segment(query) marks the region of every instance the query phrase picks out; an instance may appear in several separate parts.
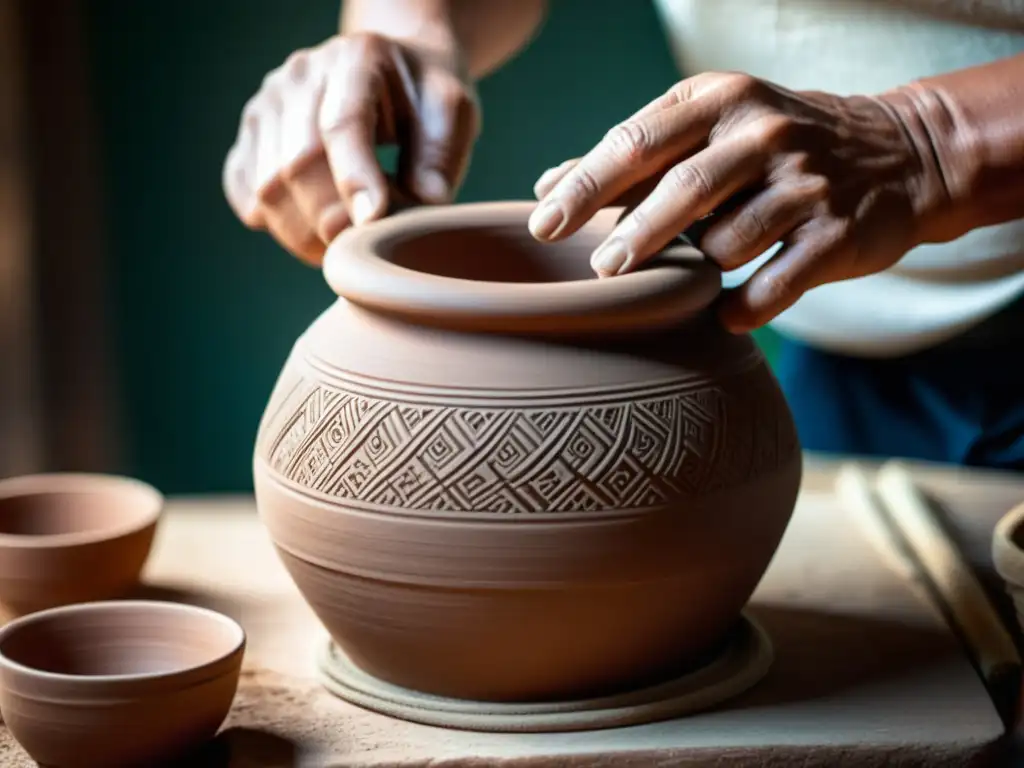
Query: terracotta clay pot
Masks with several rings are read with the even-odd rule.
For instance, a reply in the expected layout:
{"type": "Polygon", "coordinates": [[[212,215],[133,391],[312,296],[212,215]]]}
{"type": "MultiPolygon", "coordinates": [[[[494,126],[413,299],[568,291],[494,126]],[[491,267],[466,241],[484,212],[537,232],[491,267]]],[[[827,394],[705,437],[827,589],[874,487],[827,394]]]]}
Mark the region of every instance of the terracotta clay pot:
{"type": "Polygon", "coordinates": [[[793,510],[801,476],[801,455],[791,415],[775,380],[751,338],[725,333],[708,307],[720,292],[720,273],[691,248],[672,249],[642,271],[612,279],[594,279],[588,256],[613,224],[617,211],[604,211],[580,234],[552,246],[535,243],[525,227],[533,202],[416,209],[346,233],[330,247],[324,274],[341,298],[300,337],[277,383],[261,424],[255,455],[255,486],[260,513],[290,573],[336,642],[362,671],[395,685],[443,696],[490,701],[550,701],[610,693],[675,674],[705,656],[729,632],[771,560],[793,510]]]}
{"type": "Polygon", "coordinates": [[[136,585],[151,548],[164,503],[163,495],[147,484],[130,478],[91,474],[56,474],[16,477],[0,481],[0,601],[9,613],[22,614],[70,603],[93,601],[123,596],[136,585]]]}
{"type": "Polygon", "coordinates": [[[246,639],[243,629],[229,617],[198,607],[151,601],[114,601],[66,606],[36,613],[10,622],[0,632],[0,711],[13,737],[42,766],[84,768],[91,766],[151,765],[183,755],[213,737],[229,712],[237,689],[246,639]]]}

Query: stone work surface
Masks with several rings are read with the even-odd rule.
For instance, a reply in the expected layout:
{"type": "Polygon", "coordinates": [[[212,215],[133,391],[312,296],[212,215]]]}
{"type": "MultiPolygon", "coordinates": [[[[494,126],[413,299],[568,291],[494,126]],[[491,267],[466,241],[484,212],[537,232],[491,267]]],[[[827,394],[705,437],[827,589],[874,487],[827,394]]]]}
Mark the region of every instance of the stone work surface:
{"type": "MultiPolygon", "coordinates": [[[[248,632],[247,666],[233,710],[219,738],[184,764],[193,768],[483,768],[488,765],[521,768],[583,768],[697,766],[891,766],[978,765],[1000,739],[1003,729],[980,681],[937,611],[910,585],[889,570],[827,490],[809,490],[803,497],[779,552],[755,596],[751,611],[773,637],[777,661],[761,685],[721,709],[670,722],[582,734],[486,734],[448,731],[392,720],[334,699],[314,682],[314,651],[324,639],[320,627],[277,560],[249,500],[181,500],[172,503],[159,535],[142,596],[191,602],[223,611],[239,620],[248,632]]],[[[33,765],[0,726],[0,767],[21,768],[33,765]]],[[[816,480],[811,468],[807,486],[816,480]]]]}
{"type": "MultiPolygon", "coordinates": [[[[211,744],[165,768],[439,768],[486,768],[499,765],[508,768],[668,768],[676,766],[705,766],[709,768],[756,765],[766,768],[856,766],[890,766],[894,768],[975,765],[987,749],[980,743],[947,744],[940,747],[923,745],[797,745],[706,747],[691,750],[638,748],[624,752],[597,754],[590,751],[546,754],[525,742],[519,746],[509,740],[499,750],[489,749],[477,755],[458,754],[458,734],[435,733],[430,750],[404,743],[401,728],[393,728],[385,721],[372,728],[350,721],[350,708],[323,691],[315,682],[269,670],[245,670],[234,709],[218,737],[211,744]]],[[[34,768],[38,767],[0,725],[0,765],[4,768],[34,768]]],[[[581,739],[563,737],[566,746],[581,739]]]]}

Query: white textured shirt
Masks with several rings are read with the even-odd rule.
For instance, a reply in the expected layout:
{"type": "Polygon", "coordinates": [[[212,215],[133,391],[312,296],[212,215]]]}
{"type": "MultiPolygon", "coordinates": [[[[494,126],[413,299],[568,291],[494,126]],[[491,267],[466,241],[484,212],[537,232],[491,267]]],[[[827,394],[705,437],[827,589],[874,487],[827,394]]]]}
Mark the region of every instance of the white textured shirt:
{"type": "MultiPolygon", "coordinates": [[[[743,71],[795,90],[819,90],[843,95],[875,94],[919,78],[992,61],[1024,52],[1024,0],[982,0],[990,5],[1000,5],[1010,24],[983,26],[969,11],[979,0],[920,0],[904,5],[886,0],[655,0],[679,65],[685,76],[705,71],[743,71]]],[[[953,242],[918,247],[884,273],[814,288],[772,324],[779,332],[819,348],[851,356],[880,357],[903,355],[940,343],[967,330],[1024,294],[1024,220],[976,230],[953,242]]],[[[739,283],[771,252],[759,261],[726,276],[727,285],[739,283]]]]}

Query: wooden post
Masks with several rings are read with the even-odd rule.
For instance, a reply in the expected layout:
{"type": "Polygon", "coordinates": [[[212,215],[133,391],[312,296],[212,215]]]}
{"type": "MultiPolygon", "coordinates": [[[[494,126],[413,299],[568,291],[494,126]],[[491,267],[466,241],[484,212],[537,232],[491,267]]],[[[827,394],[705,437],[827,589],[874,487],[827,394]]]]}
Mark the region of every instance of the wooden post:
{"type": "Polygon", "coordinates": [[[104,234],[103,173],[98,122],[93,95],[90,58],[84,26],[84,0],[20,0],[27,75],[31,141],[36,148],[32,167],[35,207],[34,259],[38,300],[37,338],[46,466],[50,470],[109,471],[117,468],[118,421],[115,372],[112,360],[108,260],[104,234]]]}
{"type": "Polygon", "coordinates": [[[26,53],[20,3],[16,0],[0,0],[0,477],[44,469],[44,440],[37,366],[36,289],[33,266],[34,233],[26,53]]]}

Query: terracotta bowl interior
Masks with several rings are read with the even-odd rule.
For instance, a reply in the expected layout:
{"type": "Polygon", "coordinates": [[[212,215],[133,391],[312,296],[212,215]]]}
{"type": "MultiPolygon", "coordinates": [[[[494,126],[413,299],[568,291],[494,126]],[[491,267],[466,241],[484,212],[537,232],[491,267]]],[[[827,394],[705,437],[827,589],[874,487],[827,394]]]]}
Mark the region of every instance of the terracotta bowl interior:
{"type": "Polygon", "coordinates": [[[598,279],[590,264],[590,256],[602,239],[599,232],[583,231],[569,239],[551,244],[542,244],[535,240],[523,226],[492,225],[460,230],[456,229],[428,232],[411,239],[397,241],[388,248],[387,257],[394,264],[419,273],[442,277],[483,282],[513,284],[563,283],[598,279]]]}
{"type": "Polygon", "coordinates": [[[97,476],[39,476],[0,482],[0,540],[15,544],[20,537],[24,541],[58,539],[90,540],[99,539],[142,528],[154,522],[162,509],[163,500],[160,494],[146,484],[127,479],[97,476]]]}
{"type": "Polygon", "coordinates": [[[1024,503],[1011,510],[998,521],[993,532],[992,541],[992,556],[996,570],[1012,589],[1024,586],[1024,503]]]}
{"type": "Polygon", "coordinates": [[[26,670],[51,675],[82,677],[137,677],[169,676],[193,670],[218,661],[235,652],[244,641],[244,633],[235,622],[211,611],[169,603],[118,602],[86,604],[44,611],[16,621],[5,630],[0,641],[0,657],[26,670]]]}
{"type": "Polygon", "coordinates": [[[1020,627],[1024,630],[1024,503],[1007,513],[997,524],[993,533],[992,544],[992,555],[995,568],[999,575],[1004,580],[1007,591],[1013,602],[1020,627]]]}
{"type": "Polygon", "coordinates": [[[1012,526],[1008,529],[1007,534],[1008,540],[1024,559],[1024,505],[1017,508],[1014,512],[1016,516],[1012,526]]]}

